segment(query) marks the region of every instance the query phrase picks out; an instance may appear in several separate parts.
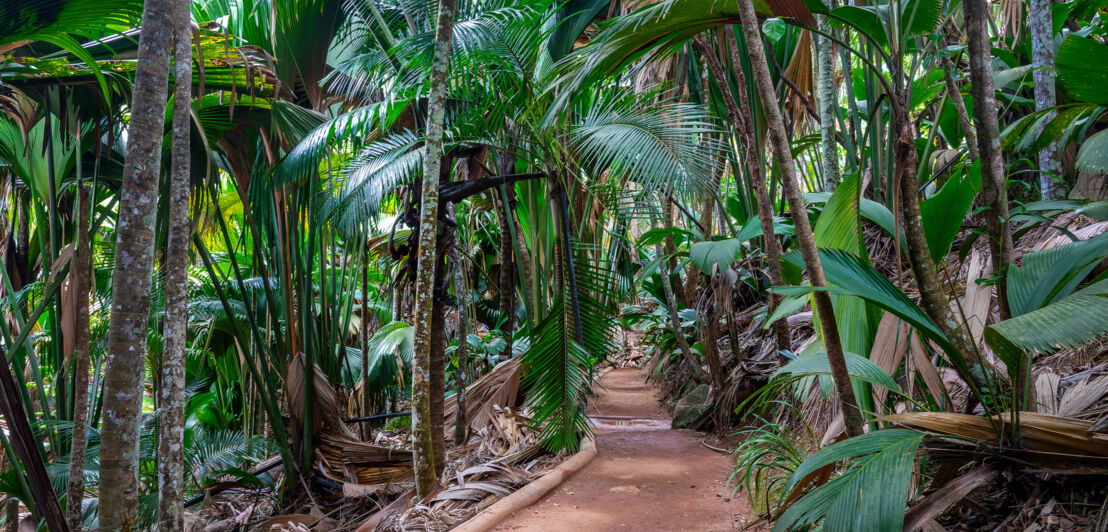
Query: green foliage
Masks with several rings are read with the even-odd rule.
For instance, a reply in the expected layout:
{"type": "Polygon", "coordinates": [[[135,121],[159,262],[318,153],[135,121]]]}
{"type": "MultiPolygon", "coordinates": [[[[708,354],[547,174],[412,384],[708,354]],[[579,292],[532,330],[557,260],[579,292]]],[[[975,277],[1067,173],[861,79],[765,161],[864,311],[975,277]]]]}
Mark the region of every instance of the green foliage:
{"type": "Polygon", "coordinates": [[[825,530],[868,530],[893,532],[902,530],[905,505],[910,494],[911,480],[916,451],[925,434],[915,431],[899,429],[887,429],[872,432],[836,443],[822,449],[806,459],[794,472],[786,485],[786,492],[802,488],[806,478],[823,468],[850,458],[853,463],[839,476],[807,493],[791,505],[779,518],[774,526],[774,532],[789,530],[821,521],[825,530]]]}

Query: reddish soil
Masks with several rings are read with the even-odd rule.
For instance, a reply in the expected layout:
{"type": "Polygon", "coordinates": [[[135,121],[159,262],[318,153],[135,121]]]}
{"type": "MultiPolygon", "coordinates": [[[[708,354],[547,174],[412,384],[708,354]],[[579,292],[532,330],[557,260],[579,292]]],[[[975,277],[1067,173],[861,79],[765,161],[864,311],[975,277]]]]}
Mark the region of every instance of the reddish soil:
{"type": "Polygon", "coordinates": [[[742,529],[756,519],[746,498],[739,492],[734,498],[725,483],[733,467],[733,459],[701,445],[702,435],[694,431],[670,429],[670,419],[661,410],[655,389],[645,382],[644,374],[639,369],[616,369],[602,376],[599,396],[591,405],[599,455],[580,471],[533,506],[517,512],[497,530],[529,530],[546,532],[627,531],[641,532],[666,531],[718,532],[742,529]]]}

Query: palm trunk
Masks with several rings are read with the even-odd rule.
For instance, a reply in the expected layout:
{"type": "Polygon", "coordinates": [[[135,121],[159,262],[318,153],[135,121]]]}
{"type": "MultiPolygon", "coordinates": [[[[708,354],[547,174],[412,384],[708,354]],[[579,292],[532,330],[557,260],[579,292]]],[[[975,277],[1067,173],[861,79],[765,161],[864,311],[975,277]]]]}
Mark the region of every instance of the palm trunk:
{"type": "Polygon", "coordinates": [[[74,401],[73,424],[67,492],[66,520],[72,530],[81,530],[81,511],[84,488],[83,478],[87,436],[89,401],[89,303],[91,258],[90,247],[89,214],[90,206],[88,190],[82,187],[79,191],[78,199],[79,209],[78,224],[76,231],[77,246],[71,271],[75,272],[76,322],[74,354],[74,401]]]}
{"type": "Polygon", "coordinates": [[[188,247],[190,227],[188,210],[189,205],[192,59],[191,46],[191,20],[188,2],[178,1],[176,16],[175,85],[172,125],[172,141],[168,232],[164,270],[166,306],[163,332],[164,344],[161,367],[159,438],[157,468],[159,492],[158,507],[158,527],[160,532],[181,532],[184,528],[184,476],[183,467],[185,386],[186,382],[185,353],[187,310],[187,281],[188,247]]]}
{"type": "MultiPolygon", "coordinates": [[[[825,287],[826,283],[802,194],[784,123],[770,76],[756,13],[750,0],[738,0],[740,15],[756,88],[761,100],[767,123],[770,141],[782,172],[781,179],[793,219],[798,243],[806,265],[811,287],[825,287]]],[[[863,423],[846,365],[831,301],[827,292],[819,291],[812,294],[815,309],[820,319],[824,344],[844,420],[847,436],[852,437],[862,434],[863,423]]]]}
{"type": "MultiPolygon", "coordinates": [[[[445,257],[447,253],[445,242],[447,238],[440,236],[437,240],[432,311],[432,326],[431,351],[429,365],[431,390],[430,413],[431,417],[433,450],[436,475],[440,475],[445,465],[445,353],[446,337],[445,328],[446,322],[445,318],[446,310],[444,298],[445,292],[445,257]]],[[[450,232],[452,228],[443,228],[450,232]]]]}
{"type": "MultiPolygon", "coordinates": [[[[451,249],[451,259],[454,264],[454,282],[457,301],[457,335],[459,343],[457,351],[458,363],[456,375],[456,403],[454,424],[455,428],[453,441],[456,446],[461,446],[467,438],[467,426],[465,396],[467,381],[468,349],[468,319],[465,302],[468,296],[465,285],[465,266],[460,257],[460,240],[455,232],[454,244],[451,249]]],[[[450,218],[454,218],[454,204],[448,206],[450,218]]],[[[502,226],[502,230],[507,231],[507,228],[502,226]]],[[[509,340],[511,334],[509,329],[508,336],[509,340]]]]}
{"type": "Polygon", "coordinates": [[[453,33],[456,0],[440,0],[439,5],[429,94],[419,230],[414,325],[414,348],[412,397],[413,463],[415,473],[417,498],[421,499],[430,493],[436,483],[433,431],[431,415],[431,353],[434,332],[432,328],[436,250],[439,198],[439,176],[440,172],[450,47],[453,33]]]}
{"type": "MultiPolygon", "coordinates": [[[[1056,105],[1052,14],[1051,0],[1030,0],[1028,23],[1030,27],[1031,39],[1035,105],[1036,111],[1050,109],[1056,105]]],[[[1058,142],[1052,142],[1038,153],[1039,179],[1041,199],[1048,200],[1061,197],[1065,194],[1064,184],[1061,180],[1061,167],[1058,155],[1060,146],[1058,142]]],[[[1051,117],[1055,114],[1049,113],[1051,117]]]]}
{"type": "MultiPolygon", "coordinates": [[[[824,186],[827,191],[833,191],[837,186],[840,180],[840,173],[835,134],[835,116],[838,111],[838,104],[835,97],[834,90],[833,70],[834,60],[833,48],[831,39],[820,35],[816,36],[817,44],[818,75],[817,102],[820,120],[822,167],[824,186]]],[[[818,22],[819,30],[826,32],[832,31],[826,22],[826,17],[820,16],[818,22]]]]}
{"type": "MultiPolygon", "coordinates": [[[[971,339],[966,334],[967,328],[956,326],[961,322],[952,311],[946,294],[941,285],[926,238],[921,216],[918,179],[916,173],[918,163],[915,142],[914,130],[910,124],[906,97],[901,94],[893,108],[893,127],[897,134],[895,147],[896,167],[896,182],[900,183],[899,193],[904,223],[904,231],[912,270],[920,292],[921,305],[927,314],[939,327],[959,351],[964,361],[970,366],[976,366],[978,360],[970,354],[971,339]]],[[[978,386],[986,386],[986,380],[977,379],[978,386]]],[[[972,372],[976,375],[984,375],[980,372],[972,372]]]]}
{"type": "MultiPolygon", "coordinates": [[[[370,401],[370,392],[368,387],[369,373],[368,348],[370,315],[368,294],[369,284],[369,254],[368,249],[363,255],[361,287],[362,295],[362,321],[360,334],[361,340],[361,372],[362,382],[361,415],[366,416],[370,415],[371,406],[370,401]]],[[[370,424],[362,423],[362,436],[364,440],[369,440],[372,430],[370,424]]]]}
{"type": "MultiPolygon", "coordinates": [[[[659,260],[659,268],[670,324],[677,344],[681,352],[683,360],[690,366],[695,381],[701,383],[708,382],[708,378],[700,364],[693,355],[683,332],[677,308],[677,300],[672,287],[670,271],[665,260],[659,260]]],[[[659,243],[656,247],[656,253],[660,259],[665,254],[663,245],[659,243]]],[[[660,228],[660,224],[653,224],[660,228]]]]}
{"type": "MultiPolygon", "coordinates": [[[[745,152],[747,171],[755,189],[760,222],[762,228],[771,283],[776,286],[784,285],[780,259],[781,253],[780,243],[774,232],[773,223],[774,213],[772,200],[767,189],[759,152],[753,129],[752,108],[746,91],[747,83],[741,67],[741,57],[738,57],[738,47],[732,31],[724,31],[728,38],[728,44],[732,54],[732,61],[740,88],[738,102],[726,81],[724,70],[718,59],[704,42],[698,39],[696,42],[718,82],[732,126],[736,129],[745,152]]],[[[791,340],[786,321],[778,320],[773,326],[777,350],[791,350],[791,340]]],[[[771,292],[766,315],[771,315],[780,303],[782,296],[771,292]]],[[[733,342],[738,340],[732,337],[733,342]]]]}
{"type": "Polygon", "coordinates": [[[138,497],[139,433],[143,387],[154,241],[154,227],[171,45],[175,19],[172,0],[146,0],[144,10],[132,102],[132,109],[117,226],[116,260],[113,272],[113,295],[106,353],[108,364],[104,383],[99,507],[100,529],[106,531],[134,531],[138,497]]]}
{"type": "Polygon", "coordinates": [[[30,233],[29,229],[30,205],[30,191],[25,186],[22,190],[18,190],[18,217],[16,251],[16,267],[20,277],[13,285],[13,290],[19,290],[29,283],[31,269],[29,249],[30,233]]]}
{"type": "MultiPolygon", "coordinates": [[[[1007,196],[1005,187],[1006,177],[1000,144],[997,108],[992,70],[988,24],[988,0],[964,0],[963,6],[969,58],[976,133],[982,164],[982,199],[986,207],[985,214],[991,254],[992,272],[1005,277],[1008,265],[1012,263],[1012,237],[1006,222],[1008,215],[1007,196]]],[[[1010,317],[1005,282],[997,282],[999,317],[1003,320],[1010,317]]]]}

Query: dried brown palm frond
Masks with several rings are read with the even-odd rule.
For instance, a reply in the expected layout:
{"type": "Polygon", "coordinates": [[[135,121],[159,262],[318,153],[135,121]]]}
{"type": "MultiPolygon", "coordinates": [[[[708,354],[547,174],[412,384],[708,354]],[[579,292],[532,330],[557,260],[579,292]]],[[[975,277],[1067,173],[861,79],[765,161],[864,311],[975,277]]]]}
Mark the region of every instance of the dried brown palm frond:
{"type": "MultiPolygon", "coordinates": [[[[1089,432],[1093,423],[1076,419],[1033,412],[1020,412],[1018,417],[1020,445],[1025,451],[1094,457],[1108,457],[1108,435],[1089,432]]],[[[984,445],[995,445],[1003,439],[997,432],[998,428],[1004,433],[1011,432],[1011,414],[991,419],[965,414],[942,412],[911,412],[887,416],[883,419],[895,424],[939,435],[949,435],[968,439],[984,445]]]]}
{"type": "MultiPolygon", "coordinates": [[[[513,408],[518,405],[520,398],[519,390],[521,370],[518,359],[510,359],[499,364],[488,373],[466,388],[466,419],[472,431],[477,431],[487,426],[497,414],[497,408],[513,408]]],[[[457,407],[456,396],[451,396],[444,401],[444,414],[446,419],[455,420],[454,413],[457,407]]]]}

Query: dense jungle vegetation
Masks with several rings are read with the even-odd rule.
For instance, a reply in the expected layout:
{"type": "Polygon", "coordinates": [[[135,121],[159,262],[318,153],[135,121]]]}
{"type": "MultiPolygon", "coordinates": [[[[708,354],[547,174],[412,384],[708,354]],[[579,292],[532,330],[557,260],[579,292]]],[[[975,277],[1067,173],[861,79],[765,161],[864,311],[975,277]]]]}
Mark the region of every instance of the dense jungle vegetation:
{"type": "Polygon", "coordinates": [[[641,366],[676,408],[674,425],[725,436],[735,466],[718,472],[773,530],[1092,529],[1108,524],[1108,0],[0,0],[0,416],[0,521],[7,530],[448,529],[527,481],[520,464],[553,463],[593,438],[589,406],[607,366],[641,366]],[[297,515],[282,529],[267,517],[297,515]]]}

